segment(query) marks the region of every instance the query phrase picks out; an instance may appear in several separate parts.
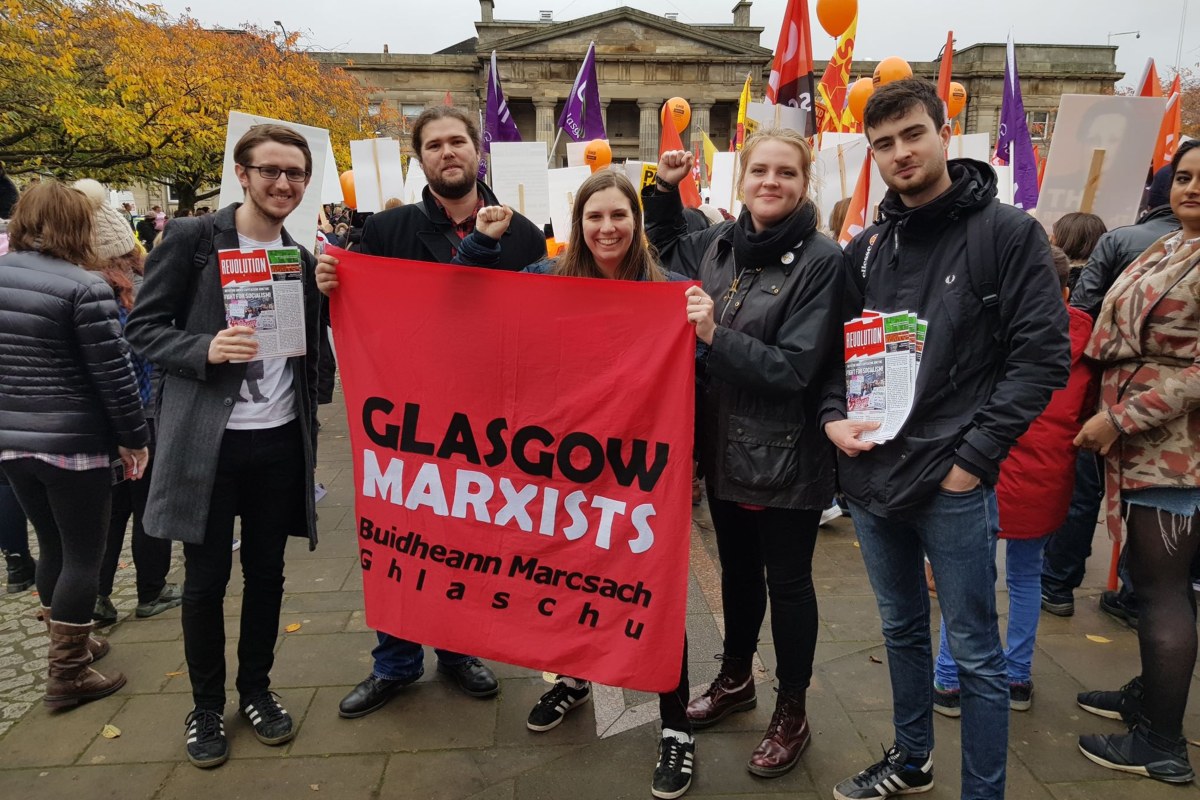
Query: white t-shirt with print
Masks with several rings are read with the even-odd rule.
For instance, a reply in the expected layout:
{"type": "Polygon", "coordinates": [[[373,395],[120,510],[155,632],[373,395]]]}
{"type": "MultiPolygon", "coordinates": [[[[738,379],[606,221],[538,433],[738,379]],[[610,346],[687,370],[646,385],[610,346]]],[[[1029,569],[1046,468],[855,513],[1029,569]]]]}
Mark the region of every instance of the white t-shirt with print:
{"type": "MultiPolygon", "coordinates": [[[[226,428],[238,430],[274,428],[285,424],[296,418],[292,371],[287,356],[248,362],[246,375],[239,392],[226,428]]],[[[282,236],[270,242],[258,242],[239,233],[239,243],[242,248],[266,248],[282,246],[282,236]]]]}

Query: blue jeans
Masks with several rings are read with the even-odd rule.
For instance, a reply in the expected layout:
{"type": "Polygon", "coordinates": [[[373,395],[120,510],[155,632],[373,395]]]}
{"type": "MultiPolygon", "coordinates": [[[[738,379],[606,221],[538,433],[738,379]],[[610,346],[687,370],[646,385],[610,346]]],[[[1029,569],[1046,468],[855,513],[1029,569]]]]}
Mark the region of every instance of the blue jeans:
{"type": "MultiPolygon", "coordinates": [[[[423,674],[423,648],[421,644],[389,635],[381,632],[377,632],[378,644],[372,651],[374,662],[373,675],[378,678],[388,680],[417,679],[423,674]]],[[[447,650],[435,649],[439,661],[447,665],[455,665],[463,663],[472,657],[447,650]]]]}
{"type": "MultiPolygon", "coordinates": [[[[1006,539],[1006,579],[1009,595],[1009,614],[1005,653],[1009,683],[1030,683],[1033,653],[1040,614],[1040,594],[1043,550],[1048,536],[1031,539],[1006,539]]],[[[959,689],[958,669],[947,643],[947,626],[943,620],[935,672],[936,683],[943,689],[959,689]]]]}
{"type": "Polygon", "coordinates": [[[950,648],[959,663],[962,688],[962,799],[1004,798],[1009,708],[1006,663],[1000,640],[994,590],[997,574],[994,558],[999,516],[993,489],[980,487],[960,495],[940,491],[915,510],[887,518],[877,516],[851,501],[851,510],[866,568],[879,605],[892,685],[895,740],[915,756],[931,752],[934,742],[932,718],[933,665],[930,620],[930,603],[924,574],[923,555],[929,558],[936,577],[939,596],[951,633],[950,648]]]}

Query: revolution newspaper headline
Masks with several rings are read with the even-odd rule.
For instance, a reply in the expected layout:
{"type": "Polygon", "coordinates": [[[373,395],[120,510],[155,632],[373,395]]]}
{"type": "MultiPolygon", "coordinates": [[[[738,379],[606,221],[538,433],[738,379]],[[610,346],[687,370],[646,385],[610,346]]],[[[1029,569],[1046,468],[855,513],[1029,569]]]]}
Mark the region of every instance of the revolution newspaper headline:
{"type": "Polygon", "coordinates": [[[259,350],[251,362],[267,358],[296,356],[305,354],[305,334],[303,284],[300,250],[295,247],[272,247],[221,250],[217,252],[227,321],[230,326],[242,326],[254,329],[259,350]]]}
{"type": "Polygon", "coordinates": [[[920,362],[926,335],[927,322],[908,311],[885,313],[864,309],[863,316],[844,323],[844,339],[847,415],[850,420],[880,423],[879,429],[860,433],[861,440],[881,443],[894,439],[911,412],[920,362]]]}
{"type": "Polygon", "coordinates": [[[329,249],[339,260],[339,286],[330,303],[350,430],[356,489],[356,523],[368,623],[372,628],[429,645],[636,690],[669,691],[677,684],[684,637],[692,459],[695,335],[684,314],[684,284],[631,282],[539,276],[379,258],[329,249]]]}

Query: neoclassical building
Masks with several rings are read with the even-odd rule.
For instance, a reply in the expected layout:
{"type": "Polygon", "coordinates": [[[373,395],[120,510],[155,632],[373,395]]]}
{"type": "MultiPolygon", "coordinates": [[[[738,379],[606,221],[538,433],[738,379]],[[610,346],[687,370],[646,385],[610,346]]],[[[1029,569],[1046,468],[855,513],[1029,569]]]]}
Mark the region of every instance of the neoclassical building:
{"type": "MultiPolygon", "coordinates": [[[[485,104],[487,71],[492,51],[496,50],[501,81],[513,116],[524,140],[554,142],[557,121],[590,42],[596,43],[598,77],[606,128],[615,159],[656,159],[660,133],[659,110],[666,99],[678,95],[688,100],[694,113],[682,139],[688,144],[694,131],[705,130],[718,147],[726,147],[734,130],[738,98],[747,73],[755,74],[756,100],[769,73],[773,50],[759,44],[763,28],[751,25],[751,0],[736,0],[729,22],[694,25],[626,7],[561,22],[545,11],[538,20],[503,20],[495,17],[495,0],[481,0],[476,36],[432,54],[356,53],[312,53],[316,57],[342,67],[372,89],[374,102],[394,113],[379,118],[401,118],[401,123],[378,126],[364,119],[364,132],[396,136],[406,143],[407,125],[424,107],[443,103],[448,91],[456,104],[475,111],[485,104]]],[[[1017,45],[1016,50],[1026,109],[1034,137],[1048,142],[1060,96],[1065,93],[1111,93],[1122,74],[1115,69],[1115,46],[1017,45]]],[[[1003,43],[982,43],[955,50],[953,75],[968,91],[965,132],[996,132],[1002,91],[1005,48],[1003,43]]],[[[910,62],[916,75],[936,79],[940,62],[910,62]]],[[[854,78],[872,75],[875,61],[855,61],[854,78]]]]}

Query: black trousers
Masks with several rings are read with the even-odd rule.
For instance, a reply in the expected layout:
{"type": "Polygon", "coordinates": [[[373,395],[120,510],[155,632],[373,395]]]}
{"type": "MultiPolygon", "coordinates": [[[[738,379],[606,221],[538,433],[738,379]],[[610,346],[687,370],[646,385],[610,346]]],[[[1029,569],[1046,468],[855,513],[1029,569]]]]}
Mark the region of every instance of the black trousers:
{"type": "Polygon", "coordinates": [[[284,553],[288,535],[305,533],[305,463],[300,423],[295,421],[276,428],[255,430],[226,430],[223,436],[203,544],[184,544],[185,572],[182,611],[185,652],[196,708],[219,710],[224,708],[226,670],[223,602],[232,567],[232,542],[235,517],[241,517],[241,546],[239,551],[244,585],[240,626],[236,687],[242,699],[269,689],[284,583],[284,553]]]}
{"type": "Polygon", "coordinates": [[[153,602],[158,597],[165,585],[170,565],[172,541],[148,536],[143,526],[143,522],[154,461],[151,457],[141,480],[121,482],[112,487],[112,497],[105,553],[101,565],[98,588],[98,594],[105,597],[111,594],[121,551],[130,517],[133,521],[131,547],[136,574],[138,604],[153,602]]]}
{"type": "Polygon", "coordinates": [[[691,723],[686,714],[686,708],[689,698],[688,647],[687,639],[685,634],[680,672],[680,681],[673,692],[659,694],[660,717],[664,729],[668,728],[679,732],[691,734],[692,730],[691,723]]]}
{"type": "Polygon", "coordinates": [[[820,516],[820,510],[796,510],[773,508],[751,511],[732,502],[716,499],[709,493],[709,507],[715,530],[722,575],[722,602],[725,621],[724,655],[737,658],[749,658],[754,655],[769,596],[771,604],[771,625],[777,659],[777,673],[780,691],[803,692],[811,680],[818,626],[817,603],[812,578],[812,561],[820,516]]]}
{"type": "Polygon", "coordinates": [[[32,458],[3,461],[3,469],[25,513],[34,526],[40,549],[36,583],[41,604],[51,607],[51,620],[76,624],[91,623],[96,596],[99,570],[104,551],[111,492],[111,474],[108,468],[79,471],[65,470],[32,458]]]}

